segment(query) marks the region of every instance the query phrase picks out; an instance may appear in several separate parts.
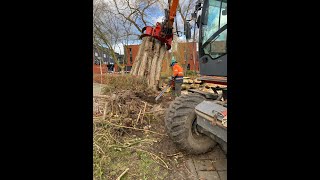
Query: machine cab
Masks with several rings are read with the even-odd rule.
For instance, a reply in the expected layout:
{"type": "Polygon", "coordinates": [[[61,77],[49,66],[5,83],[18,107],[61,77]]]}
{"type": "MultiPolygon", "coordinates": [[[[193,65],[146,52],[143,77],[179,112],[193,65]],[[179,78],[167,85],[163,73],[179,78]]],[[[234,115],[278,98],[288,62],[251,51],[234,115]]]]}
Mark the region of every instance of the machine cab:
{"type": "Polygon", "coordinates": [[[217,76],[226,79],[227,73],[227,11],[227,0],[205,0],[202,7],[202,11],[197,23],[199,26],[199,54],[200,74],[203,76],[217,76]]]}

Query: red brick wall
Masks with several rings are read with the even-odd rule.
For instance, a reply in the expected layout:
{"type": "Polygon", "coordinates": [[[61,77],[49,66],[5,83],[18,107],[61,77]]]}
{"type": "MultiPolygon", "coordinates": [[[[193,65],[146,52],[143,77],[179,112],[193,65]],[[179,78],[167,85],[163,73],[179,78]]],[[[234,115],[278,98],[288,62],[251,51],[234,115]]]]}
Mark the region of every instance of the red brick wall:
{"type": "MultiPolygon", "coordinates": [[[[198,57],[196,51],[196,44],[192,45],[194,44],[191,42],[187,43],[178,43],[183,45],[181,46],[187,46],[188,57],[188,61],[187,61],[190,65],[190,70],[195,70],[199,71],[199,66],[198,57]],[[195,64],[194,66],[193,56],[192,56],[193,54],[191,50],[195,51],[195,64]]],[[[125,46],[126,57],[125,62],[127,62],[127,66],[132,66],[132,64],[135,60],[136,57],[139,50],[139,45],[129,45],[125,46]],[[132,54],[132,63],[130,63],[130,49],[128,48],[131,48],[132,54]]],[[[163,61],[162,64],[162,72],[168,71],[167,70],[168,67],[169,69],[169,64],[166,63],[168,62],[163,61]]],[[[170,63],[171,61],[171,54],[167,51],[166,55],[169,60],[170,63]]],[[[179,48],[179,50],[183,50],[183,48],[179,48]]],[[[183,54],[184,52],[185,51],[181,52],[183,54]]],[[[119,68],[117,67],[115,66],[115,68],[119,68]]]]}
{"type": "Polygon", "coordinates": [[[133,62],[134,62],[136,57],[139,50],[139,45],[127,45],[126,47],[125,45],[126,57],[125,62],[127,62],[127,66],[132,66],[133,62]],[[131,47],[132,57],[132,64],[130,61],[130,49],[131,47]]]}
{"type": "Polygon", "coordinates": [[[195,65],[193,60],[189,60],[188,63],[189,65],[190,63],[190,70],[195,71],[193,70],[199,71],[199,64],[196,60],[195,65]]]}
{"type": "MultiPolygon", "coordinates": [[[[190,43],[179,43],[178,46],[177,50],[179,51],[178,53],[183,59],[185,56],[185,52],[184,54],[185,50],[188,54],[187,53],[187,58],[188,58],[186,63],[189,64],[190,64],[190,70],[195,70],[199,71],[199,64],[197,52],[197,48],[196,43],[192,42],[188,42],[190,43]],[[193,58],[193,51],[195,54],[195,58],[194,56],[193,58]],[[194,57],[195,59],[195,61],[194,62],[194,57]]],[[[182,65],[186,64],[185,63],[185,61],[182,61],[182,65]]]]}
{"type": "MultiPolygon", "coordinates": [[[[93,68],[93,73],[96,74],[100,74],[100,65],[95,65],[94,63],[93,68]]],[[[107,66],[105,65],[101,65],[102,69],[102,73],[106,73],[107,71],[107,66]]]]}
{"type": "MultiPolygon", "coordinates": [[[[93,74],[100,74],[101,73],[100,70],[100,65],[98,65],[94,64],[94,50],[93,53],[93,74]]],[[[102,66],[101,64],[102,69],[102,73],[106,73],[107,71],[107,67],[104,63],[102,66]]]]}

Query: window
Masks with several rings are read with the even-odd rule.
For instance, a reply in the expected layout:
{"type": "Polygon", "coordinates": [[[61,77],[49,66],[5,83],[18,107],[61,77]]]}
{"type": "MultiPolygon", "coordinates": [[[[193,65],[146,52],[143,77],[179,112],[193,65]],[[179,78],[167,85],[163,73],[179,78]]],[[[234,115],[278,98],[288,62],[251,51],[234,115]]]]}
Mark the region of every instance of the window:
{"type": "Polygon", "coordinates": [[[96,51],[95,54],[96,58],[98,55],[98,53],[96,51]]]}
{"type": "Polygon", "coordinates": [[[118,60],[120,64],[121,64],[125,63],[123,62],[123,58],[122,57],[118,57],[118,60]]]}
{"type": "Polygon", "coordinates": [[[227,1],[225,0],[209,0],[209,7],[207,7],[205,14],[205,18],[207,22],[207,24],[202,26],[202,30],[203,32],[202,37],[203,35],[203,40],[202,42],[204,43],[216,32],[227,23],[227,14],[224,14],[223,11],[225,11],[227,6],[227,1]]]}
{"type": "Polygon", "coordinates": [[[130,64],[134,63],[133,62],[132,57],[132,48],[129,48],[130,54],[130,64]]]}
{"type": "Polygon", "coordinates": [[[108,64],[107,68],[108,66],[108,71],[112,72],[113,70],[114,72],[114,65],[112,64],[108,64]]]}
{"type": "Polygon", "coordinates": [[[94,64],[96,65],[100,65],[100,61],[96,58],[94,58],[94,64]]]}
{"type": "Polygon", "coordinates": [[[216,58],[226,53],[227,48],[226,45],[227,29],[226,29],[219,34],[216,39],[212,41],[207,45],[204,48],[204,50],[205,54],[209,54],[212,58],[216,58]]]}
{"type": "Polygon", "coordinates": [[[106,54],[103,54],[104,58],[106,58],[106,54]]]}
{"type": "Polygon", "coordinates": [[[190,70],[190,64],[187,65],[187,70],[190,70]]]}
{"type": "Polygon", "coordinates": [[[217,58],[227,53],[226,41],[227,39],[227,29],[225,25],[227,24],[227,15],[226,11],[227,7],[227,1],[225,0],[209,0],[209,5],[207,8],[205,13],[205,17],[204,17],[207,22],[207,24],[202,26],[202,41],[204,52],[204,53],[209,55],[213,58],[217,58]]]}

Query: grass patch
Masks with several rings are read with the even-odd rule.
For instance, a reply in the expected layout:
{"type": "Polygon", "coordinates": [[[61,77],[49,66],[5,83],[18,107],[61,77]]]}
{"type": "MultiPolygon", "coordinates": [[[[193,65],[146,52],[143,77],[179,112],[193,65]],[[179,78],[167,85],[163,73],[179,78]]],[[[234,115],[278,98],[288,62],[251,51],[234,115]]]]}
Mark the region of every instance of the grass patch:
{"type": "Polygon", "coordinates": [[[99,180],[116,179],[127,167],[130,170],[123,176],[122,176],[121,180],[140,179],[164,179],[168,174],[167,170],[157,163],[155,161],[150,154],[129,148],[107,147],[111,145],[110,143],[106,146],[101,146],[104,143],[100,142],[99,144],[101,148],[106,154],[102,155],[97,148],[94,148],[93,159],[93,170],[94,180],[99,180]]]}
{"type": "Polygon", "coordinates": [[[199,76],[199,72],[188,70],[186,72],[186,76],[193,78],[194,78],[199,76]]]}
{"type": "Polygon", "coordinates": [[[102,76],[98,74],[95,74],[94,77],[94,82],[96,83],[100,83],[102,77],[102,84],[106,84],[107,86],[102,89],[102,94],[106,94],[120,90],[124,90],[141,91],[145,90],[148,87],[147,82],[145,79],[146,78],[136,77],[129,74],[121,74],[117,75],[109,74],[103,74],[102,76]]]}

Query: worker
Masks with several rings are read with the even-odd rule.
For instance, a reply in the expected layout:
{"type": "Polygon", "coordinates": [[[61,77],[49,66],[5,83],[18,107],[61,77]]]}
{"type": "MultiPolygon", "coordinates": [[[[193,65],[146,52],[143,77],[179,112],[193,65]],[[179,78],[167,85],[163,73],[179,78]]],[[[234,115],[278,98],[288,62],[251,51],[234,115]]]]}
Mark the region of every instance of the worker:
{"type": "Polygon", "coordinates": [[[173,74],[172,79],[174,79],[174,85],[173,90],[172,92],[175,97],[179,97],[181,94],[181,88],[183,81],[183,68],[179,65],[177,63],[173,55],[170,66],[173,68],[173,74]]]}

